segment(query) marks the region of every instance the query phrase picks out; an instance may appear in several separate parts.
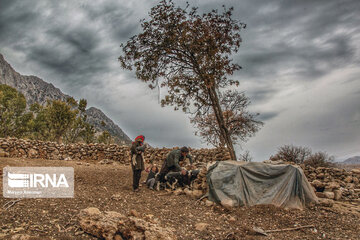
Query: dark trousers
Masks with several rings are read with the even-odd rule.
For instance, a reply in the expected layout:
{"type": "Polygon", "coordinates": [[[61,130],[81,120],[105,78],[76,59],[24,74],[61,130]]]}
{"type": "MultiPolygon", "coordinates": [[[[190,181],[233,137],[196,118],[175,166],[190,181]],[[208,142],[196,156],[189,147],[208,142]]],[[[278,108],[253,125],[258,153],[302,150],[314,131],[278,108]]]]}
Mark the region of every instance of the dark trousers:
{"type": "Polygon", "coordinates": [[[141,174],[142,170],[140,169],[141,170],[137,170],[133,169],[133,188],[134,190],[138,188],[139,187],[140,177],[141,179],[141,174]]]}

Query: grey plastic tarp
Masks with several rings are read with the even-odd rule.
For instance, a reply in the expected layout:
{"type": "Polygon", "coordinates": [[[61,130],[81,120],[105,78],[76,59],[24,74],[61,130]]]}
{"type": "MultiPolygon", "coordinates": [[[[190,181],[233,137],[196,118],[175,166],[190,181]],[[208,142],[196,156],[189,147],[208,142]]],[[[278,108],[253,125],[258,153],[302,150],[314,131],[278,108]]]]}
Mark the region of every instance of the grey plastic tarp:
{"type": "Polygon", "coordinates": [[[287,164],[275,165],[257,162],[249,162],[224,161],[222,162],[217,162],[209,167],[207,175],[207,181],[209,186],[209,190],[208,194],[209,200],[229,206],[249,206],[261,204],[272,204],[281,207],[303,209],[308,203],[317,202],[317,198],[312,187],[307,180],[301,168],[297,166],[287,164]]]}

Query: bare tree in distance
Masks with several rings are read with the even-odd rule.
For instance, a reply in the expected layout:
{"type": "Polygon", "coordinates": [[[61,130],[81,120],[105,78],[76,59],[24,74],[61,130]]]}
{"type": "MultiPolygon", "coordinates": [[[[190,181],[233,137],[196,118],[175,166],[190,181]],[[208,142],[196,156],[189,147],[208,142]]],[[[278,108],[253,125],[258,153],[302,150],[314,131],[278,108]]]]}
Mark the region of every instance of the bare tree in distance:
{"type": "Polygon", "coordinates": [[[282,160],[288,162],[292,162],[296,164],[303,164],[314,167],[330,167],[334,166],[333,161],[334,163],[334,156],[332,156],[325,152],[317,152],[313,154],[311,149],[307,147],[296,146],[290,145],[284,145],[278,149],[278,151],[275,155],[270,157],[270,160],[274,161],[278,160],[282,160]]]}
{"type": "Polygon", "coordinates": [[[241,154],[239,158],[240,161],[250,162],[254,159],[253,158],[251,155],[249,150],[245,150],[247,151],[243,151],[245,152],[241,154]]]}
{"type": "Polygon", "coordinates": [[[149,84],[150,89],[154,89],[161,82],[160,86],[166,88],[168,93],[161,101],[162,106],[169,105],[174,106],[175,110],[180,109],[187,113],[192,113],[196,115],[205,115],[212,109],[221,135],[232,158],[236,159],[233,143],[224,119],[223,111],[220,104],[219,95],[220,90],[233,85],[237,86],[240,82],[227,78],[241,68],[238,64],[232,63],[231,54],[237,52],[241,44],[240,30],[247,26],[231,18],[233,8],[226,9],[224,5],[224,10],[221,14],[216,10],[199,15],[196,8],[190,8],[188,4],[185,8],[176,7],[172,0],[163,0],[152,8],[149,14],[149,20],[141,20],[142,32],[130,38],[125,45],[122,44],[123,55],[119,57],[122,68],[130,70],[135,69],[137,78],[149,84]]]}
{"type": "Polygon", "coordinates": [[[270,160],[274,161],[279,160],[283,160],[287,162],[292,162],[298,164],[302,164],[311,154],[311,149],[307,147],[296,146],[292,145],[285,145],[281,147],[277,151],[276,155],[270,157],[270,160]]]}
{"type": "Polygon", "coordinates": [[[334,162],[333,164],[335,158],[334,156],[330,156],[328,153],[324,152],[318,152],[314,154],[313,154],[307,158],[304,162],[305,165],[308,165],[316,168],[317,167],[332,167],[334,166],[334,162]]]}
{"type": "MultiPolygon", "coordinates": [[[[245,142],[247,139],[255,134],[263,124],[261,121],[255,119],[258,114],[252,114],[248,112],[247,108],[251,101],[244,94],[237,91],[229,90],[220,95],[220,105],[223,111],[223,117],[231,139],[233,143],[245,142]]],[[[190,120],[197,129],[195,133],[208,143],[216,147],[225,147],[226,142],[222,135],[215,115],[213,111],[209,111],[206,115],[197,115],[190,120]]]]}

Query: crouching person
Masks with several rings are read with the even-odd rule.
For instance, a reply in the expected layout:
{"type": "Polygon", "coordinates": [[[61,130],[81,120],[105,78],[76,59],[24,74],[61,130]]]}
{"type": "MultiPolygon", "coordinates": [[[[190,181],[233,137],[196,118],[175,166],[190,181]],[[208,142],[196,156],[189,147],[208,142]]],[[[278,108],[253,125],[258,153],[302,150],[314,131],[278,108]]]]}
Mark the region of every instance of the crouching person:
{"type": "Polygon", "coordinates": [[[156,165],[152,165],[152,166],[149,172],[146,182],[146,184],[150,190],[154,190],[154,188],[156,181],[156,176],[158,172],[158,167],[156,165]]]}
{"type": "Polygon", "coordinates": [[[146,144],[144,144],[145,136],[141,135],[135,138],[135,142],[132,143],[131,150],[131,164],[133,172],[133,191],[137,192],[138,190],[139,192],[139,182],[141,177],[141,173],[144,169],[144,153],[146,146],[146,144]]]}
{"type": "Polygon", "coordinates": [[[185,158],[189,158],[191,165],[192,163],[192,158],[189,154],[189,150],[187,147],[183,147],[180,149],[176,149],[170,152],[164,162],[162,166],[158,178],[159,176],[159,181],[163,183],[166,181],[165,176],[170,172],[178,172],[182,174],[180,175],[186,175],[186,170],[181,168],[179,164],[179,162],[183,161],[185,158]]]}

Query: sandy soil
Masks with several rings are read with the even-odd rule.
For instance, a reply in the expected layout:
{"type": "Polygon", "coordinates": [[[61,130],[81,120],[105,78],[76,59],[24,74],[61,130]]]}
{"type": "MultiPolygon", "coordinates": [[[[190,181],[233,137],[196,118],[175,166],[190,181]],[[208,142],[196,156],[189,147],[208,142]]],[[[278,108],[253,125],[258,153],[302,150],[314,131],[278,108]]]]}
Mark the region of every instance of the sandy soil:
{"type": "MultiPolygon", "coordinates": [[[[26,234],[37,237],[36,239],[97,239],[83,232],[78,224],[77,215],[81,209],[89,207],[96,207],[103,211],[116,211],[128,215],[131,210],[136,210],[141,216],[152,215],[164,227],[173,227],[179,239],[360,239],[360,215],[356,213],[347,213],[334,208],[328,208],[316,206],[303,210],[287,210],[270,206],[241,207],[231,210],[227,210],[219,206],[208,207],[201,201],[197,201],[185,195],[176,196],[163,191],[157,192],[151,191],[142,185],[140,192],[134,193],[131,187],[132,176],[130,167],[116,164],[102,165],[95,162],[84,162],[80,165],[73,161],[62,161],[0,158],[0,167],[11,166],[70,166],[75,168],[75,197],[71,199],[23,199],[5,211],[3,205],[13,199],[0,198],[0,238],[9,239],[16,234],[26,234]],[[308,228],[295,231],[272,233],[267,236],[258,235],[253,231],[253,227],[259,227],[266,230],[289,228],[304,225],[314,225],[314,228],[308,228]],[[205,223],[209,226],[201,232],[195,229],[195,223],[205,223]],[[117,200],[111,198],[115,194],[121,197],[117,200]]],[[[142,176],[143,181],[146,177],[145,171],[142,176]]]]}

